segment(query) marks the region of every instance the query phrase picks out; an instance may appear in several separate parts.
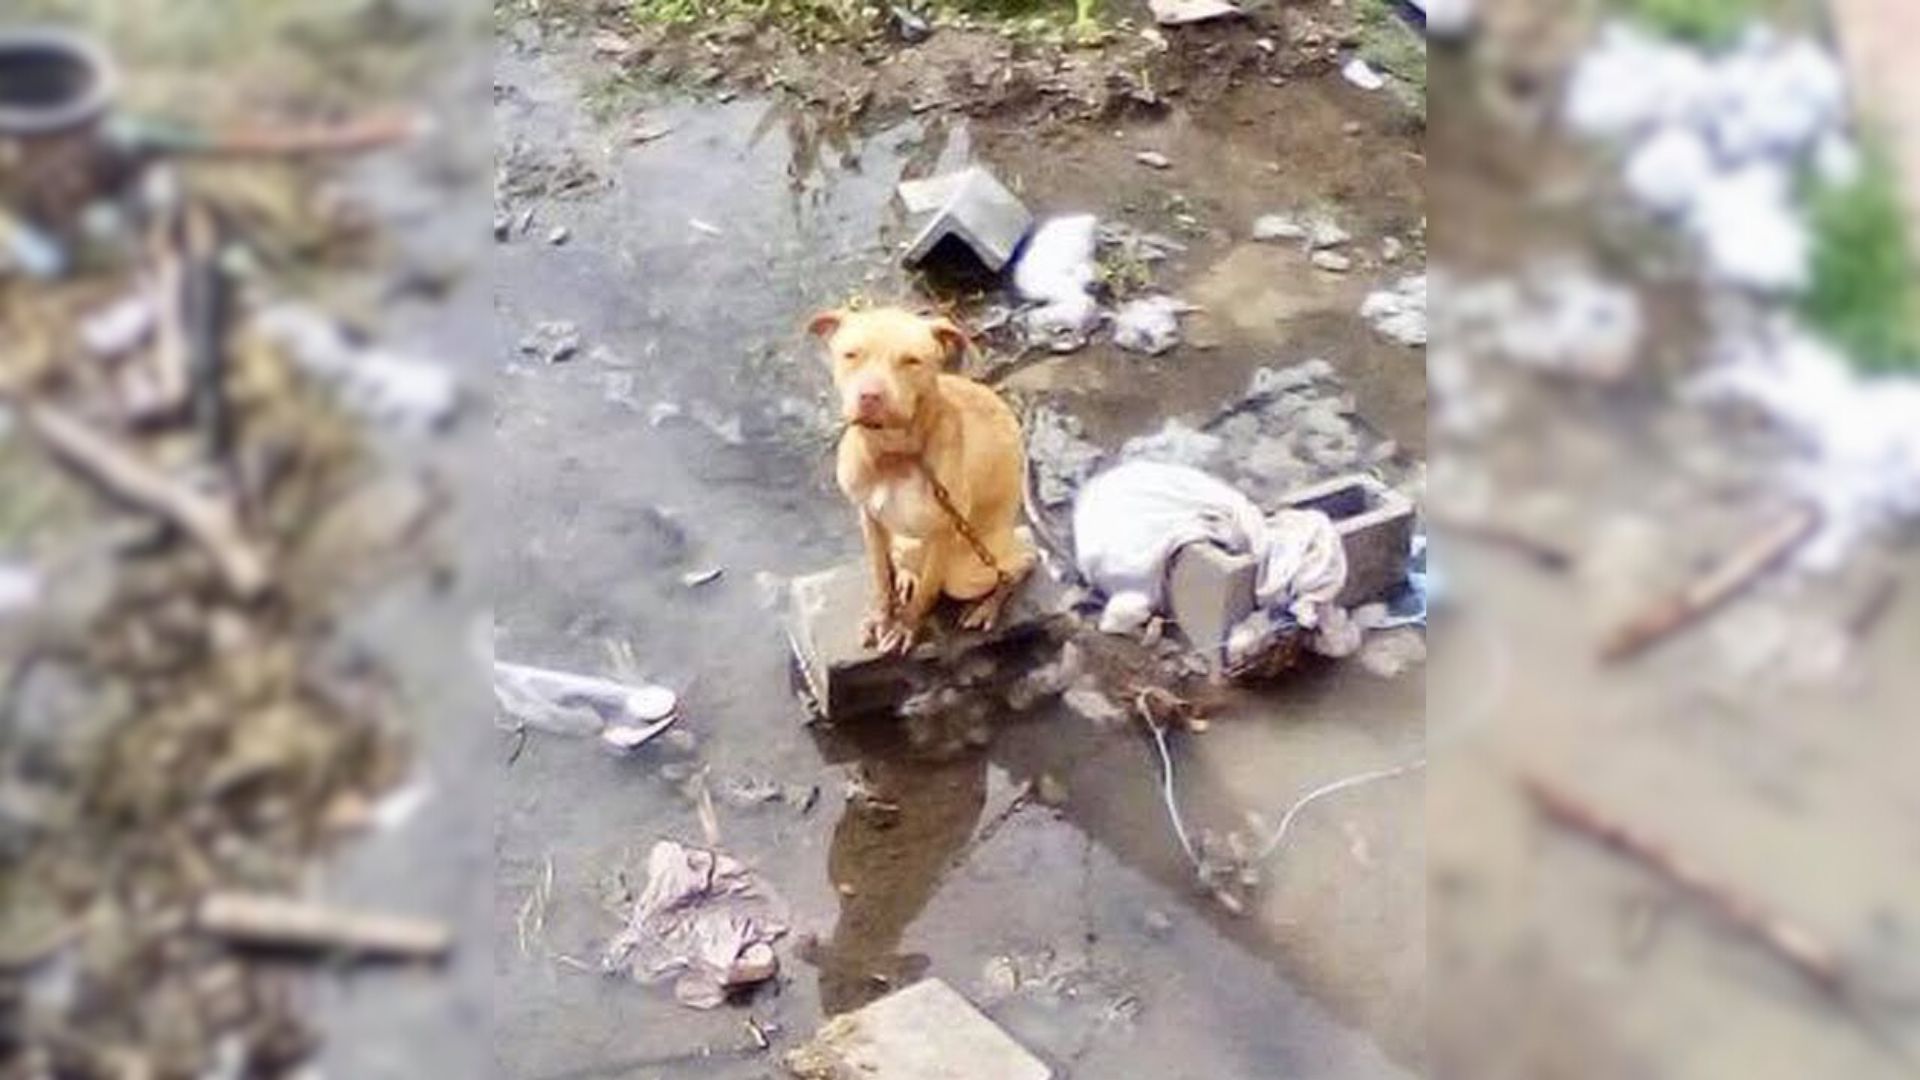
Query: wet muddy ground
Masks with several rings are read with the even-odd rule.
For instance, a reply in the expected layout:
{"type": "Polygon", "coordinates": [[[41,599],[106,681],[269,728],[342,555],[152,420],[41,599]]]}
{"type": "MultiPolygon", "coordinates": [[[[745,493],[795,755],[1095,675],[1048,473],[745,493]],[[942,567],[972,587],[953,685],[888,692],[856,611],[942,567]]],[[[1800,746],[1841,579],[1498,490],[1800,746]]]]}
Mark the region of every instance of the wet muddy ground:
{"type": "MultiPolygon", "coordinates": [[[[556,161],[582,181],[516,200],[536,217],[496,250],[494,291],[503,332],[495,399],[496,652],[501,658],[582,671],[616,671],[608,652],[630,649],[639,673],[682,692],[680,734],[619,760],[592,743],[540,735],[501,739],[494,931],[497,1053],[508,1076],[765,1076],[778,1068],[747,1025],[772,1032],[773,1054],[807,1036],[822,1019],[927,973],[957,986],[1066,1076],[1367,1077],[1417,1074],[1424,1068],[1424,877],[1421,781],[1399,780],[1317,805],[1269,865],[1253,911],[1236,918],[1199,893],[1166,821],[1151,742],[1050,711],[997,722],[985,745],[945,752],[914,746],[897,727],[808,728],[770,597],[780,581],[854,556],[858,536],[828,474],[827,374],[800,331],[807,314],[855,295],[910,297],[893,255],[903,227],[891,200],[895,182],[977,156],[1014,180],[1037,212],[1086,209],[1158,229],[1189,213],[1193,243],[1157,280],[1218,312],[1188,324],[1196,344],[1151,361],[1098,346],[1019,367],[1001,382],[1011,394],[1066,406],[1107,446],[1177,415],[1205,416],[1242,393],[1254,367],[1324,355],[1351,381],[1364,416],[1414,454],[1424,441],[1424,377],[1417,354],[1375,342],[1355,315],[1360,285],[1304,286],[1292,253],[1246,245],[1251,217],[1310,199],[1341,200],[1365,279],[1398,275],[1370,254],[1387,234],[1411,240],[1420,223],[1418,147],[1338,77],[1251,88],[1207,112],[1036,132],[940,115],[840,132],[781,102],[641,100],[609,120],[584,105],[596,72],[581,43],[521,27],[496,59],[496,138],[537,179],[556,161]],[[622,921],[613,899],[642,882],[645,852],[659,836],[702,843],[696,784],[713,796],[719,845],[752,863],[795,907],[779,981],[745,1002],[704,1013],[596,970],[599,950],[622,921]],[[584,343],[575,359],[546,366],[513,345],[549,319],[576,323],[584,343]],[[844,796],[851,774],[900,810],[878,821],[844,796]],[[1150,146],[1174,159],[1166,175],[1132,161],[1150,146]],[[715,566],[719,580],[688,587],[681,575],[715,566]],[[633,124],[670,133],[633,146],[633,124]]],[[[1183,802],[1199,824],[1233,828],[1249,810],[1269,817],[1326,779],[1417,757],[1422,739],[1422,682],[1314,665],[1278,690],[1237,700],[1208,733],[1174,743],[1183,802]]]]}

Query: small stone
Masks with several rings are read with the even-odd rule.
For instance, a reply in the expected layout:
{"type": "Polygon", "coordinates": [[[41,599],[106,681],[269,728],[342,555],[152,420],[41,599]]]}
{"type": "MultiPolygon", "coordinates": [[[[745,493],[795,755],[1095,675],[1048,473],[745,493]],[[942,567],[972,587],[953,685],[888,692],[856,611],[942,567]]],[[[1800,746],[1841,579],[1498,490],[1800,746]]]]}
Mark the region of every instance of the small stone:
{"type": "Polygon", "coordinates": [[[499,214],[494,217],[492,224],[492,232],[496,241],[503,242],[508,240],[512,232],[513,224],[511,216],[506,214],[499,214]]]}
{"type": "Polygon", "coordinates": [[[1142,921],[1145,928],[1150,935],[1156,938],[1162,938],[1171,932],[1173,925],[1171,917],[1164,912],[1157,909],[1147,909],[1142,916],[1142,921]]]}
{"type": "Polygon", "coordinates": [[[1361,134],[1364,130],[1364,126],[1358,121],[1348,121],[1343,126],[1344,133],[1350,136],[1356,136],[1361,134]]]}
{"type": "Polygon", "coordinates": [[[1389,236],[1383,239],[1381,245],[1381,258],[1387,263],[1397,262],[1404,253],[1404,243],[1397,238],[1389,236]]]}
{"type": "Polygon", "coordinates": [[[1275,242],[1304,239],[1307,234],[1306,228],[1294,218],[1288,215],[1270,214],[1258,218],[1253,225],[1253,239],[1262,242],[1275,242]]]}
{"type": "Polygon", "coordinates": [[[1135,156],[1138,162],[1149,167],[1157,169],[1168,169],[1171,165],[1171,161],[1167,156],[1156,151],[1147,150],[1138,152],[1135,156]]]}
{"type": "Polygon", "coordinates": [[[1323,270],[1334,273],[1344,273],[1350,271],[1352,267],[1352,260],[1347,256],[1338,252],[1322,250],[1313,252],[1311,258],[1312,264],[1323,270]]]}
{"type": "Polygon", "coordinates": [[[572,322],[561,320],[549,320],[538,324],[533,332],[521,340],[519,347],[521,352],[533,356],[548,364],[557,364],[571,359],[580,351],[582,339],[577,327],[572,322]]]}
{"type": "Polygon", "coordinates": [[[570,238],[570,230],[564,225],[553,227],[546,236],[548,244],[556,246],[565,244],[570,238]]]}
{"type": "Polygon", "coordinates": [[[852,897],[856,895],[858,891],[855,885],[849,882],[838,882],[835,886],[837,892],[841,895],[847,897],[852,897]]]}
{"type": "Polygon", "coordinates": [[[1329,217],[1319,216],[1306,223],[1306,237],[1309,247],[1315,250],[1334,247],[1347,243],[1352,235],[1329,217]]]}

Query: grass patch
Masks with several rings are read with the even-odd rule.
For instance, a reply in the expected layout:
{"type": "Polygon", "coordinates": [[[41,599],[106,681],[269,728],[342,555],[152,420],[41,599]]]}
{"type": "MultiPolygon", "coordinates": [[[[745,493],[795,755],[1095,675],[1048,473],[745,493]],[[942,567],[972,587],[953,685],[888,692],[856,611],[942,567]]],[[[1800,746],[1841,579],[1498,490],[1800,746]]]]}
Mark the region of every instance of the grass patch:
{"type": "Polygon", "coordinates": [[[1398,14],[1394,0],[1360,0],[1357,10],[1359,38],[1358,54],[1372,66],[1394,77],[1394,90],[1406,105],[1424,120],[1428,87],[1428,58],[1425,38],[1398,14]]]}
{"type": "Polygon", "coordinates": [[[843,41],[865,37],[880,25],[874,14],[878,9],[850,0],[632,0],[627,9],[630,20],[638,25],[679,26],[698,24],[716,25],[739,21],[776,26],[807,42],[843,41]]]}
{"type": "Polygon", "coordinates": [[[1771,5],[1768,0],[1617,0],[1618,5],[1636,20],[1666,36],[1707,44],[1722,44],[1730,41],[1752,20],[1769,12],[1771,5]]]}
{"type": "Polygon", "coordinates": [[[1902,206],[1899,175],[1887,155],[1876,149],[1869,152],[1859,177],[1845,186],[1814,183],[1807,194],[1808,217],[1813,239],[1812,286],[1800,305],[1805,319],[1850,356],[1857,367],[1870,371],[1920,371],[1920,265],[1908,244],[1908,223],[1902,206]]]}

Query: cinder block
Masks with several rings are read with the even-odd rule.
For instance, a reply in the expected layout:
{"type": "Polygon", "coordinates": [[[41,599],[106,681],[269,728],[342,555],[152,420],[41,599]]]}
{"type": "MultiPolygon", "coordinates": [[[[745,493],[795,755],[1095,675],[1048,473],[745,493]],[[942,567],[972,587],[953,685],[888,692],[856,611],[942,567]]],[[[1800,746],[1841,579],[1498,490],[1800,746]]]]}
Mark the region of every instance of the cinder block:
{"type": "Polygon", "coordinates": [[[998,273],[1011,259],[1034,222],[1029,209],[986,170],[975,166],[957,175],[901,185],[901,201],[910,207],[940,203],[907,248],[902,262],[909,268],[918,267],[938,250],[960,244],[987,272],[998,273]]]}
{"type": "MultiPolygon", "coordinates": [[[[1281,500],[1282,507],[1317,510],[1330,516],[1341,538],[1348,565],[1348,577],[1336,601],[1348,608],[1384,598],[1405,580],[1414,524],[1413,503],[1371,476],[1354,473],[1287,493],[1281,500]]],[[[1232,627],[1254,611],[1258,567],[1250,556],[1232,554],[1210,544],[1192,544],[1178,551],[1170,565],[1168,587],[1170,612],[1186,640],[1198,649],[1212,650],[1224,642],[1232,627]]]]}
{"type": "Polygon", "coordinates": [[[791,1074],[804,1080],[1051,1080],[1051,1070],[951,987],[939,979],[926,979],[827,1022],[809,1043],[788,1053],[782,1061],[791,1074]]]}
{"type": "Polygon", "coordinates": [[[1342,539],[1348,564],[1347,582],[1337,600],[1342,606],[1353,607],[1384,598],[1406,579],[1415,522],[1415,508],[1411,501],[1370,475],[1356,474],[1339,477],[1287,493],[1281,501],[1289,508],[1319,510],[1332,518],[1342,539]]]}
{"type": "Polygon", "coordinates": [[[802,685],[820,714],[835,721],[893,712],[916,693],[964,669],[1004,671],[1009,679],[1022,670],[1017,661],[1031,655],[1029,645],[1054,627],[1067,611],[1066,589],[1038,566],[1004,608],[999,624],[990,632],[962,631],[953,623],[959,606],[943,601],[932,617],[925,640],[906,656],[880,656],[862,645],[860,624],[870,602],[871,578],[864,559],[791,582],[787,632],[802,685]]]}
{"type": "Polygon", "coordinates": [[[1251,555],[1235,554],[1210,543],[1189,544],[1176,552],[1168,572],[1168,610],[1187,641],[1195,647],[1210,651],[1225,641],[1232,628],[1254,611],[1258,565],[1251,555]]]}

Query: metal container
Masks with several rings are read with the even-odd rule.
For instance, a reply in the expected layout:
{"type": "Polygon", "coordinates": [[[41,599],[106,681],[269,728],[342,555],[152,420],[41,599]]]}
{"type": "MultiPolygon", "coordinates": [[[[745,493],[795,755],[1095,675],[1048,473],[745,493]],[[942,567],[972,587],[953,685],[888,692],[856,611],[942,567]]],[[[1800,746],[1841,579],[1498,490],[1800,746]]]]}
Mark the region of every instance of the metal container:
{"type": "Polygon", "coordinates": [[[95,192],[104,157],[99,130],[115,89],[115,72],[106,52],[84,37],[56,29],[16,29],[0,31],[0,205],[17,218],[57,231],[65,231],[95,192]]]}

